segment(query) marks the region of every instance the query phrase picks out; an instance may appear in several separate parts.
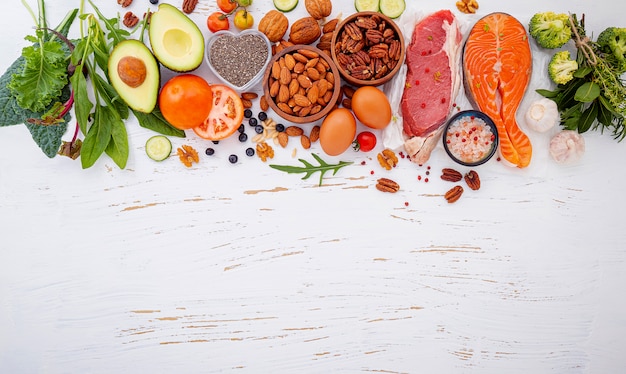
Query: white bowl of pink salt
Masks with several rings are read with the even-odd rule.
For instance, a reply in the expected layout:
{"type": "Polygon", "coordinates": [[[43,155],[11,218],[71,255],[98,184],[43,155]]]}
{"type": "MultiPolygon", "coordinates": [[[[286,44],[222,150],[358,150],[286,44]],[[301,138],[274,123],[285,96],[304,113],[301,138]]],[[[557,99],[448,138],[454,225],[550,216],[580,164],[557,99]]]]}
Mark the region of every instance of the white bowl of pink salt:
{"type": "Polygon", "coordinates": [[[272,56],[270,42],[264,34],[256,30],[248,29],[236,34],[227,30],[215,32],[207,43],[206,58],[209,68],[221,82],[240,92],[252,90],[261,80],[272,56]]]}
{"type": "Polygon", "coordinates": [[[498,143],[498,138],[497,127],[490,117],[484,113],[476,110],[461,111],[457,113],[448,120],[443,137],[443,143],[445,151],[455,162],[465,166],[477,166],[485,163],[495,154],[498,143]]]}

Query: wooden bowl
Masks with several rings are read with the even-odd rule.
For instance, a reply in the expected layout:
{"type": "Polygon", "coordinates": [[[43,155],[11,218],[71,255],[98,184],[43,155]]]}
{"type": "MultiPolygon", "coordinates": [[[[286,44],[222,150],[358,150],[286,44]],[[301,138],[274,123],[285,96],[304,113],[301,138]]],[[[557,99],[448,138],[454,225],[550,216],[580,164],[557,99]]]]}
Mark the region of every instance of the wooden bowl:
{"type": "MultiPolygon", "coordinates": [[[[339,23],[333,34],[331,42],[331,56],[339,71],[343,79],[348,83],[355,86],[378,86],[387,82],[393,78],[404,62],[406,51],[403,34],[397,24],[390,18],[378,12],[363,11],[355,13],[349,16],[339,23]],[[370,59],[370,64],[362,64],[363,60],[357,58],[355,48],[349,48],[343,45],[343,35],[347,25],[363,19],[375,20],[379,27],[393,31],[391,38],[399,43],[394,46],[393,53],[387,53],[394,56],[395,65],[391,67],[385,63],[386,68],[382,68],[381,64],[378,70],[372,68],[371,59],[378,54],[372,50],[378,44],[380,44],[380,40],[370,39],[363,45],[361,50],[367,52],[370,59]],[[366,74],[372,73],[370,78],[366,78],[355,76],[363,72],[365,66],[366,74]]],[[[367,40],[365,34],[365,27],[359,27],[362,33],[363,40],[367,40]]],[[[382,41],[382,44],[391,45],[386,41],[382,41]]],[[[377,28],[380,32],[384,31],[377,28]]],[[[389,52],[393,51],[390,47],[389,52]]],[[[356,50],[361,49],[358,46],[356,50]]]]}
{"type": "MultiPolygon", "coordinates": [[[[308,123],[316,121],[326,116],[333,108],[339,97],[340,91],[340,78],[338,70],[331,57],[316,47],[309,45],[295,45],[282,50],[273,56],[265,72],[263,79],[263,85],[264,95],[269,105],[274,112],[284,119],[293,123],[308,123]],[[332,92],[332,95],[327,95],[328,99],[323,106],[319,101],[311,104],[310,108],[313,114],[300,115],[294,112],[290,113],[280,108],[277,102],[277,95],[272,96],[272,85],[275,80],[280,85],[280,79],[274,78],[273,72],[275,63],[281,66],[281,61],[285,62],[285,57],[288,53],[293,57],[295,53],[306,57],[304,54],[317,54],[319,58],[324,60],[323,64],[326,70],[323,74],[325,74],[329,77],[328,73],[332,74],[333,85],[332,88],[326,88],[327,92],[332,92]],[[316,105],[320,105],[320,108],[315,108],[316,105]]],[[[291,68],[290,72],[299,76],[303,75],[308,77],[308,72],[299,73],[295,72],[291,68]]],[[[308,80],[316,83],[319,79],[308,80]]],[[[293,108],[304,108],[297,105],[293,108]]],[[[310,60],[315,57],[307,58],[310,60]]]]}

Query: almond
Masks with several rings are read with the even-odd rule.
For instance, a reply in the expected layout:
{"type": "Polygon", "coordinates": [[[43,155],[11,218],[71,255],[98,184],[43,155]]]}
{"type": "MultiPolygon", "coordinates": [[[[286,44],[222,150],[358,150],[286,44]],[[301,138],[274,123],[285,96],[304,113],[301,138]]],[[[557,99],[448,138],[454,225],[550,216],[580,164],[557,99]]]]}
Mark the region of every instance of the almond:
{"type": "Polygon", "coordinates": [[[319,125],[315,125],[311,130],[309,137],[309,138],[311,142],[315,142],[319,139],[320,129],[321,129],[319,125]]]}
{"type": "Polygon", "coordinates": [[[293,125],[287,127],[284,132],[286,134],[289,136],[301,136],[303,133],[303,129],[297,126],[293,125]]]}
{"type": "Polygon", "coordinates": [[[292,78],[291,73],[287,67],[285,66],[286,67],[282,67],[280,71],[279,80],[281,85],[288,85],[291,81],[292,78]]]}
{"type": "Polygon", "coordinates": [[[277,97],[277,102],[279,103],[283,103],[288,102],[289,98],[290,98],[288,85],[281,84],[279,90],[277,97]]]}
{"type": "Polygon", "coordinates": [[[301,144],[304,149],[309,149],[311,145],[311,141],[310,140],[307,136],[303,134],[303,135],[300,136],[301,144]]]}

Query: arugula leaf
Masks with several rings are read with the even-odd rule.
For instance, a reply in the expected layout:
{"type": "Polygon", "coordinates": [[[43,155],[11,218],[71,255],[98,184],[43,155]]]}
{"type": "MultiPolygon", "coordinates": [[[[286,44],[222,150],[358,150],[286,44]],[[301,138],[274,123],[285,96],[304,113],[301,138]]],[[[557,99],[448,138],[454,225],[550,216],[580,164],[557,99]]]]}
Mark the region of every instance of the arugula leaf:
{"type": "Polygon", "coordinates": [[[165,119],[157,106],[152,112],[148,114],[133,110],[133,112],[138,121],[140,126],[153,131],[169,136],[174,136],[184,138],[186,133],[182,130],[177,129],[170,125],[165,119]]]}
{"type": "Polygon", "coordinates": [[[314,166],[309,162],[303,159],[297,159],[306,166],[302,167],[299,167],[287,165],[280,165],[270,164],[269,166],[274,169],[289,173],[305,173],[302,179],[307,179],[316,172],[320,172],[320,176],[319,185],[322,186],[323,178],[325,173],[330,170],[334,170],[333,175],[337,173],[340,168],[350,165],[352,162],[341,161],[337,164],[333,165],[326,162],[322,159],[317,154],[313,153],[312,156],[317,160],[320,165],[318,166],[314,166]]]}

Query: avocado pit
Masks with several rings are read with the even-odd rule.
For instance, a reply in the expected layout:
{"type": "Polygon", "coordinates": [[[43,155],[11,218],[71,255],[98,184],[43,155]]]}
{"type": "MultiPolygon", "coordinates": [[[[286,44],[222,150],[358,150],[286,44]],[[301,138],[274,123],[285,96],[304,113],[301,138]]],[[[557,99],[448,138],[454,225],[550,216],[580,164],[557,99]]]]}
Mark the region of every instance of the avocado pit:
{"type": "Polygon", "coordinates": [[[145,63],[140,59],[133,56],[126,56],[121,58],[117,65],[117,71],[120,78],[124,83],[130,87],[135,88],[139,87],[145,81],[147,74],[147,69],[145,63]]]}

